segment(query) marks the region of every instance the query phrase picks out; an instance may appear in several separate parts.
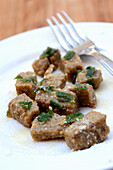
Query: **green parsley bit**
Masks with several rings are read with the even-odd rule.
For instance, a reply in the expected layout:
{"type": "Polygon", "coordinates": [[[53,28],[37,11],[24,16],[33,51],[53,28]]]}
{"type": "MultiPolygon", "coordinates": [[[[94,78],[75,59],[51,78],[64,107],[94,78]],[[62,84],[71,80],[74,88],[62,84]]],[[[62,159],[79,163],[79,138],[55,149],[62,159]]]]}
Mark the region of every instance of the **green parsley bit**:
{"type": "Polygon", "coordinates": [[[72,83],[73,84],[75,84],[75,81],[79,72],[82,72],[82,70],[77,70],[77,71],[73,78],[72,83]]]}
{"type": "Polygon", "coordinates": [[[43,112],[37,117],[38,121],[45,122],[47,122],[54,114],[50,106],[49,109],[48,113],[43,112]]]}
{"type": "Polygon", "coordinates": [[[49,102],[51,106],[57,108],[57,109],[61,109],[62,107],[60,104],[52,100],[49,101],[51,102],[49,102]]]}
{"type": "Polygon", "coordinates": [[[24,83],[29,82],[33,82],[34,84],[35,79],[34,81],[34,77],[25,77],[27,78],[23,78],[22,81],[24,83]]]}
{"type": "Polygon", "coordinates": [[[83,116],[83,114],[79,112],[75,113],[73,113],[69,115],[66,115],[66,121],[67,123],[71,123],[77,120],[77,119],[81,119],[83,116]]]}
{"type": "Polygon", "coordinates": [[[44,86],[39,86],[33,93],[35,94],[40,90],[44,90],[44,86]]]}
{"type": "Polygon", "coordinates": [[[56,91],[56,95],[58,100],[62,102],[66,102],[75,103],[75,96],[69,93],[64,92],[60,91],[56,91]]]}
{"type": "Polygon", "coordinates": [[[40,81],[40,86],[42,86],[44,81],[48,79],[45,78],[40,81]]]}
{"type": "Polygon", "coordinates": [[[32,106],[32,102],[31,101],[29,102],[22,101],[18,102],[21,106],[29,110],[30,110],[31,106],[32,106]]]}
{"type": "Polygon", "coordinates": [[[51,117],[51,115],[47,113],[43,112],[36,118],[40,121],[43,122],[47,122],[51,117]]]}
{"type": "Polygon", "coordinates": [[[75,89],[80,89],[84,90],[87,89],[87,85],[85,84],[75,84],[75,89]]]}
{"type": "Polygon", "coordinates": [[[53,110],[52,112],[52,108],[53,107],[49,106],[49,111],[48,112],[51,116],[54,115],[53,110]]]}
{"type": "Polygon", "coordinates": [[[33,82],[34,83],[35,79],[34,81],[34,77],[29,77],[23,78],[22,76],[18,75],[13,79],[21,79],[23,83],[29,82],[33,82]]]}
{"type": "Polygon", "coordinates": [[[40,58],[45,58],[49,57],[58,51],[59,50],[48,47],[40,56],[40,58]]]}
{"type": "Polygon", "coordinates": [[[19,75],[18,75],[13,79],[23,79],[23,77],[19,75]]]}
{"type": "Polygon", "coordinates": [[[54,86],[52,85],[48,86],[45,86],[45,91],[49,92],[47,93],[52,93],[54,90],[54,86]]]}
{"type": "Polygon", "coordinates": [[[50,95],[54,90],[54,86],[50,85],[51,86],[40,86],[32,93],[36,94],[38,92],[36,91],[43,90],[49,93],[50,95]]]}
{"type": "Polygon", "coordinates": [[[68,51],[66,55],[63,57],[67,60],[68,60],[72,59],[75,54],[75,52],[73,51],[68,51]]]}
{"type": "Polygon", "coordinates": [[[6,116],[9,117],[9,112],[8,110],[6,116]]]}
{"type": "Polygon", "coordinates": [[[85,69],[87,70],[86,76],[88,77],[92,77],[93,74],[95,70],[95,67],[89,66],[85,69]]]}

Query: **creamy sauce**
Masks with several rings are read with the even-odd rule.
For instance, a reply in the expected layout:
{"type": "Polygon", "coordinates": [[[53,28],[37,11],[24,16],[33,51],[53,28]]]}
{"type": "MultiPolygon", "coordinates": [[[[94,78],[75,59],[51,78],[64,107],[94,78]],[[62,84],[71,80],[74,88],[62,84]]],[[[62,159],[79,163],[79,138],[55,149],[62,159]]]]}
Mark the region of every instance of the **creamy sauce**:
{"type": "Polygon", "coordinates": [[[36,152],[40,152],[40,143],[43,148],[44,146],[45,151],[49,151],[54,152],[52,151],[56,146],[56,141],[51,140],[50,142],[49,140],[47,141],[35,142],[32,138],[30,134],[30,129],[28,128],[21,128],[23,129],[16,130],[16,131],[11,137],[14,141],[15,142],[19,145],[19,146],[24,147],[31,150],[35,150],[36,152]]]}
{"type": "Polygon", "coordinates": [[[16,142],[20,145],[25,146],[29,145],[28,144],[29,135],[30,135],[29,133],[29,129],[25,128],[18,130],[11,136],[15,141],[16,142]]]}

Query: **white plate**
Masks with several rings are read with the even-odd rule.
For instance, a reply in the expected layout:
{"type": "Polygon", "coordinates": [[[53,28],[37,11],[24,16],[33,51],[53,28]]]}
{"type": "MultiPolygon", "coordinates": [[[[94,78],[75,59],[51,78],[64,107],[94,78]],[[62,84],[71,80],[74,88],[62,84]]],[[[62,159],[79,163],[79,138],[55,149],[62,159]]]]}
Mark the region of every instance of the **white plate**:
{"type": "MultiPolygon", "coordinates": [[[[96,61],[90,57],[86,57],[82,58],[85,67],[89,65],[92,65],[102,70],[104,80],[100,86],[96,91],[97,100],[98,102],[96,110],[101,112],[107,115],[107,123],[110,128],[110,133],[108,136],[107,140],[102,143],[95,145],[88,149],[80,151],[71,151],[63,140],[55,140],[43,142],[34,142],[30,135],[29,129],[20,124],[15,120],[11,118],[7,118],[6,115],[7,110],[9,101],[16,96],[15,85],[14,87],[15,82],[14,78],[19,72],[24,71],[32,70],[32,63],[47,46],[61,49],[62,55],[65,54],[56,40],[54,36],[49,27],[41,28],[30,31],[11,37],[0,42],[0,107],[0,170],[12,169],[16,168],[16,170],[21,169],[36,169],[40,170],[47,169],[65,169],[65,170],[69,169],[73,170],[78,169],[101,169],[111,167],[113,167],[113,103],[113,85],[113,77],[96,61]]],[[[109,58],[113,59],[113,24],[107,23],[79,23],[80,28],[84,31],[87,36],[96,43],[97,46],[103,49],[101,52],[109,57],[109,58]]],[[[81,108],[80,111],[86,113],[92,108],[81,108]]]]}

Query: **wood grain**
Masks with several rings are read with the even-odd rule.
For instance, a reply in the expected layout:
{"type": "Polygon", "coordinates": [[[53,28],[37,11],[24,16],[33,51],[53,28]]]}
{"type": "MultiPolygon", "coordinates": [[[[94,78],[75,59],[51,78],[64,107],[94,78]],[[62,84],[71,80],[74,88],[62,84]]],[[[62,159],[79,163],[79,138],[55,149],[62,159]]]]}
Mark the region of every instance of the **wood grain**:
{"type": "Polygon", "coordinates": [[[50,18],[51,16],[56,14],[57,12],[61,12],[62,10],[66,11],[73,20],[77,22],[89,22],[93,21],[98,22],[113,22],[113,0],[0,0],[0,40],[15,34],[29,30],[36,28],[42,27],[47,25],[46,20],[46,18],[50,18]]]}

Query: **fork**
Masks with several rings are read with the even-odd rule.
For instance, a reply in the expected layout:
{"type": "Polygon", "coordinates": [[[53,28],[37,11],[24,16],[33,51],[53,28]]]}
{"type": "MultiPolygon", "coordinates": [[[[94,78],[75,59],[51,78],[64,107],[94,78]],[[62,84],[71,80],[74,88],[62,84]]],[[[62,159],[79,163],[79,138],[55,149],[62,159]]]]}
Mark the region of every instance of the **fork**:
{"type": "Polygon", "coordinates": [[[50,20],[51,19],[47,19],[47,22],[55,35],[58,41],[62,47],[65,51],[73,50],[79,55],[86,55],[94,57],[97,61],[98,61],[104,66],[106,70],[108,70],[111,75],[113,76],[113,61],[97,51],[97,49],[95,45],[91,40],[87,38],[87,36],[83,34],[79,28],[74,22],[67,14],[66,12],[62,11],[63,16],[65,17],[70,24],[68,25],[61,15],[58,13],[56,14],[58,18],[59,18],[63,25],[62,27],[54,16],[51,17],[55,24],[56,24],[57,28],[57,30],[54,26],[50,20]]]}

